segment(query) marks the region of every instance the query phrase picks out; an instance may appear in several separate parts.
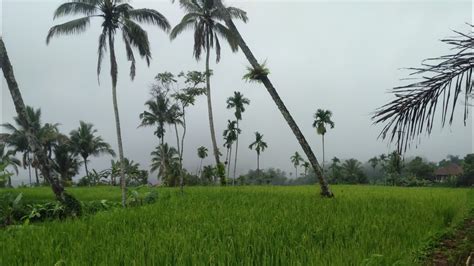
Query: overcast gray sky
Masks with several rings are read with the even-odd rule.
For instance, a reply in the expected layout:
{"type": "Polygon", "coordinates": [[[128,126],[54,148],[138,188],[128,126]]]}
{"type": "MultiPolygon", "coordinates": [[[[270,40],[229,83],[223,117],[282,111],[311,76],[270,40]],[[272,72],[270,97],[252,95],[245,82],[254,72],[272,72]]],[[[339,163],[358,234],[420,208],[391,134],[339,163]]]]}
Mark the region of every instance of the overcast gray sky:
{"type": "MultiPolygon", "coordinates": [[[[247,24],[237,23],[239,30],[258,59],[266,60],[271,71],[270,78],[320,160],[321,158],[321,139],[311,126],[314,112],[319,108],[331,109],[336,126],[326,134],[326,157],[355,158],[364,161],[375,155],[391,151],[395,147],[377,138],[381,127],[372,125],[370,117],[374,110],[391,99],[388,89],[402,84],[400,80],[409,74],[399,68],[418,66],[423,59],[449,53],[449,48],[438,40],[452,35],[451,30],[469,31],[466,22],[472,22],[472,5],[470,1],[329,1],[228,1],[229,4],[246,10],[250,19],[247,24]]],[[[100,23],[93,21],[89,30],[81,35],[53,39],[50,45],[46,47],[45,38],[50,27],[67,19],[53,21],[53,11],[63,0],[36,1],[2,0],[2,27],[3,35],[25,102],[43,111],[43,122],[59,122],[63,133],[78,127],[79,119],[93,123],[105,139],[115,148],[116,140],[112,106],[108,59],[104,60],[100,86],[96,78],[97,44],[100,23]]],[[[252,101],[243,116],[240,152],[238,169],[241,173],[255,167],[256,154],[247,148],[257,130],[262,133],[269,146],[260,159],[263,168],[274,167],[289,171],[293,168],[288,158],[296,151],[302,152],[294,136],[263,86],[259,84],[243,82],[241,78],[248,63],[242,52],[233,54],[224,44],[221,63],[211,65],[214,72],[212,85],[215,122],[220,147],[223,142],[221,136],[227,120],[233,118],[233,112],[226,109],[225,99],[239,90],[252,101]]],[[[132,83],[128,76],[128,66],[123,46],[120,42],[116,45],[119,63],[118,93],[125,155],[148,169],[150,162],[150,153],[158,143],[152,128],[137,128],[139,121],[138,115],[144,110],[144,103],[149,97],[149,86],[158,72],[169,71],[174,73],[191,70],[204,70],[204,61],[196,62],[192,55],[192,32],[185,33],[172,42],[164,32],[152,27],[145,26],[150,38],[153,60],[149,68],[143,61],[138,61],[136,79],[132,83]]],[[[451,128],[434,127],[431,137],[423,137],[419,146],[408,151],[407,156],[419,155],[437,161],[449,154],[463,155],[472,152],[472,136],[471,122],[465,127],[459,114],[451,128]]],[[[196,148],[202,145],[211,148],[205,98],[200,98],[188,112],[188,133],[185,146],[185,167],[193,172],[198,165],[196,148]]],[[[135,7],[153,8],[165,15],[174,27],[184,14],[178,5],[167,1],[136,1],[130,3],[135,7]]],[[[15,112],[5,81],[2,81],[1,123],[11,122],[15,112]]],[[[91,159],[92,168],[103,169],[110,165],[110,157],[103,156],[91,159]]],[[[168,133],[168,141],[174,145],[174,137],[168,133]]],[[[211,155],[204,163],[212,164],[211,155]]]]}

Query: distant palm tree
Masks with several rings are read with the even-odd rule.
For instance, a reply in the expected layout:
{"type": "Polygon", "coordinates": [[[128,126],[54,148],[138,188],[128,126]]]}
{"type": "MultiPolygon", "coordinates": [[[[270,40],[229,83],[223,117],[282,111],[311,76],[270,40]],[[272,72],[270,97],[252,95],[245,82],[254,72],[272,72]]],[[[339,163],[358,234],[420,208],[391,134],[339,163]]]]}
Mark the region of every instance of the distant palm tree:
{"type": "Polygon", "coordinates": [[[374,171],[377,166],[379,162],[379,161],[378,157],[374,157],[368,160],[368,161],[373,169],[374,169],[374,171]]]}
{"type": "MultiPolygon", "coordinates": [[[[235,91],[234,92],[234,96],[227,99],[227,109],[231,109],[231,108],[235,109],[234,115],[235,115],[237,123],[237,128],[239,128],[239,121],[242,120],[242,113],[245,112],[245,105],[249,105],[250,104],[250,100],[249,99],[244,97],[242,93],[235,91]]],[[[234,163],[233,178],[233,184],[235,183],[238,152],[238,143],[240,132],[237,136],[236,141],[236,146],[234,163]]]]}
{"type": "Polygon", "coordinates": [[[304,169],[304,176],[307,176],[307,172],[310,166],[310,163],[306,161],[302,163],[302,165],[304,169]]]}
{"type": "Polygon", "coordinates": [[[155,95],[154,99],[149,100],[144,104],[148,107],[148,111],[145,111],[139,115],[141,122],[140,126],[149,126],[156,125],[157,127],[154,133],[160,140],[162,145],[164,142],[164,137],[166,132],[165,127],[166,124],[171,124],[178,123],[179,119],[179,106],[170,102],[170,100],[164,92],[160,92],[155,95]]]}
{"type": "MultiPolygon", "coordinates": [[[[179,2],[182,8],[186,11],[186,15],[182,19],[180,23],[174,27],[170,34],[171,41],[177,37],[177,36],[186,30],[192,28],[194,29],[194,44],[193,53],[196,60],[200,59],[203,49],[206,53],[206,90],[211,138],[216,165],[220,165],[220,161],[214,126],[212,106],[210,82],[211,71],[209,66],[210,62],[210,52],[215,44],[216,52],[216,62],[219,62],[221,53],[221,45],[218,37],[220,37],[228,42],[233,52],[238,51],[238,44],[237,40],[230,30],[220,23],[223,19],[223,14],[218,8],[215,0],[180,0],[179,2]]],[[[240,19],[245,22],[247,21],[246,12],[234,7],[228,7],[227,9],[232,18],[240,19]]]]}
{"type": "Polygon", "coordinates": [[[324,176],[325,156],[325,146],[324,137],[327,131],[326,125],[330,125],[330,128],[334,128],[335,124],[334,123],[331,119],[332,113],[331,111],[327,110],[318,109],[316,113],[314,114],[314,118],[313,127],[316,128],[317,133],[322,136],[322,147],[323,153],[322,172],[324,176]]]}
{"type": "Polygon", "coordinates": [[[205,159],[208,155],[208,149],[206,147],[202,146],[200,146],[197,150],[198,157],[201,159],[198,175],[199,177],[202,171],[202,167],[203,159],[205,159]]]}
{"type": "Polygon", "coordinates": [[[87,123],[81,120],[79,128],[70,132],[70,146],[73,152],[80,155],[82,157],[87,177],[89,174],[87,163],[88,156],[97,156],[101,154],[109,154],[115,157],[115,153],[109,144],[102,139],[102,137],[96,135],[97,130],[93,128],[93,124],[87,123]]]}
{"type": "Polygon", "coordinates": [[[255,149],[255,150],[257,154],[257,176],[260,172],[260,154],[268,147],[266,142],[263,141],[263,134],[258,133],[260,132],[255,132],[255,141],[253,142],[249,145],[249,149],[255,149]]]}
{"type": "Polygon", "coordinates": [[[172,175],[173,168],[177,164],[179,164],[179,155],[177,151],[174,147],[170,147],[167,143],[160,145],[151,153],[152,159],[151,172],[154,172],[158,170],[158,174],[162,181],[163,181],[168,185],[173,186],[177,185],[177,181],[172,175]]]}
{"type": "Polygon", "coordinates": [[[294,155],[291,156],[290,159],[293,164],[295,168],[295,178],[299,177],[298,176],[298,170],[297,172],[298,167],[302,161],[304,161],[300,154],[297,152],[295,152],[294,155]]]}
{"type": "MultiPolygon", "coordinates": [[[[241,131],[238,127],[238,122],[236,121],[232,121],[228,120],[228,122],[227,129],[224,130],[223,135],[225,140],[225,144],[224,145],[227,149],[227,153],[226,162],[228,167],[227,171],[228,175],[227,177],[229,178],[230,172],[230,163],[232,155],[232,147],[234,142],[238,139],[238,135],[239,135],[241,131]]],[[[235,184],[235,180],[233,180],[233,184],[235,184]]]]}
{"type": "Polygon", "coordinates": [[[227,8],[223,5],[221,0],[214,0],[214,5],[216,5],[218,10],[222,13],[222,18],[229,30],[237,39],[239,45],[252,67],[258,75],[250,75],[256,78],[265,86],[267,90],[297,139],[311,164],[319,181],[319,184],[321,188],[321,195],[325,197],[333,197],[333,193],[330,191],[329,186],[321,171],[321,168],[312,150],[298,126],[286,107],[273,85],[268,77],[269,71],[259,63],[248,46],[245,42],[232,20],[233,16],[232,11],[227,8]]]}
{"type": "MultiPolygon", "coordinates": [[[[54,157],[52,163],[53,169],[60,175],[62,182],[68,181],[72,181],[72,177],[78,174],[81,163],[79,160],[78,155],[71,145],[71,143],[67,136],[63,136],[62,140],[55,146],[54,151],[54,157]]],[[[86,162],[86,160],[83,161],[86,162]]]]}
{"type": "MultiPolygon", "coordinates": [[[[21,164],[20,160],[14,157],[14,151],[12,150],[7,150],[4,144],[0,144],[0,164],[4,170],[8,167],[12,167],[15,172],[18,176],[18,168],[21,164]]],[[[10,175],[8,176],[7,185],[8,187],[12,187],[11,177],[10,175]]]]}
{"type": "Polygon", "coordinates": [[[348,183],[366,183],[366,178],[364,173],[363,172],[362,165],[358,160],[354,159],[350,159],[345,161],[342,165],[342,169],[344,174],[344,177],[348,183]]]}
{"type": "MultiPolygon", "coordinates": [[[[155,25],[166,31],[170,30],[170,25],[166,18],[158,12],[152,9],[135,9],[125,1],[115,0],[74,0],[61,4],[56,10],[54,16],[55,19],[63,16],[80,14],[85,16],[59,25],[53,26],[49,31],[46,40],[48,45],[52,37],[56,36],[82,33],[89,27],[91,18],[97,18],[101,20],[101,33],[99,37],[97,74],[100,75],[102,60],[107,49],[107,42],[109,47],[112,85],[112,95],[119,153],[119,158],[123,168],[124,164],[123,160],[124,158],[116,89],[118,72],[114,43],[116,34],[120,30],[122,33],[122,38],[125,45],[127,58],[131,63],[130,72],[130,76],[133,81],[136,72],[135,59],[133,48],[137,50],[142,58],[145,58],[148,65],[150,64],[151,54],[147,32],[137,23],[146,23],[155,25]]],[[[126,193],[125,189],[126,183],[124,169],[121,169],[122,204],[125,208],[126,193]]]]}

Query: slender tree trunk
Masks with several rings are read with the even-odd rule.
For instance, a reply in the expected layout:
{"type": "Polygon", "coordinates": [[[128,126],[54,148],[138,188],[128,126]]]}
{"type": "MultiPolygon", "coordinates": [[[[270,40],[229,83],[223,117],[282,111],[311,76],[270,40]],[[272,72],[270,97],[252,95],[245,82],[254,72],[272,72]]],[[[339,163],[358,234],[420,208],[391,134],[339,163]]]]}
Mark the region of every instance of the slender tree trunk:
{"type": "Polygon", "coordinates": [[[179,134],[178,129],[176,122],[174,125],[176,134],[176,138],[178,150],[179,162],[180,172],[179,170],[180,176],[179,180],[181,192],[183,192],[184,186],[183,165],[182,167],[182,153],[181,151],[182,147],[180,147],[180,145],[179,134]]]}
{"type": "Polygon", "coordinates": [[[257,154],[257,176],[261,175],[260,174],[260,169],[259,158],[260,154],[258,152],[257,154]]]}
{"type": "Polygon", "coordinates": [[[87,163],[87,159],[83,157],[84,163],[86,174],[87,177],[89,177],[89,173],[87,163]]]}
{"type": "Polygon", "coordinates": [[[229,151],[229,156],[227,168],[227,177],[229,180],[230,175],[231,163],[230,163],[232,159],[232,146],[231,144],[229,151]]]}
{"type": "Polygon", "coordinates": [[[57,200],[62,203],[66,203],[66,194],[62,185],[59,181],[56,175],[53,174],[52,169],[45,150],[41,146],[36,134],[31,126],[26,112],[26,108],[17,83],[14,76],[13,68],[11,64],[2,38],[0,36],[0,64],[10,92],[17,114],[19,118],[26,127],[26,136],[30,147],[33,153],[37,158],[39,162],[39,166],[44,178],[49,182],[57,200]]]}
{"type": "MultiPolygon", "coordinates": [[[[7,185],[8,188],[12,188],[12,186],[11,175],[8,175],[7,185]]],[[[8,172],[6,173],[8,174],[8,172]]]]}
{"type": "Polygon", "coordinates": [[[209,37],[207,37],[206,62],[206,89],[208,108],[208,112],[210,128],[211,138],[212,143],[213,147],[213,151],[216,163],[216,165],[219,165],[220,163],[219,153],[216,140],[214,124],[213,118],[212,103],[211,98],[210,77],[210,69],[209,65],[210,57],[210,48],[209,37]]]}
{"type": "Polygon", "coordinates": [[[35,171],[36,185],[39,186],[40,185],[38,173],[38,169],[35,167],[34,166],[35,171]]]}
{"type": "Polygon", "coordinates": [[[199,175],[198,175],[200,179],[202,175],[202,168],[203,160],[201,157],[201,160],[199,170],[199,175]]]}
{"type": "Polygon", "coordinates": [[[325,159],[325,147],[324,134],[322,134],[322,145],[323,155],[322,170],[322,174],[324,178],[325,159]]]}
{"type": "Polygon", "coordinates": [[[124,156],[122,142],[120,122],[118,106],[117,99],[116,84],[117,86],[117,75],[118,71],[117,66],[114,47],[114,39],[111,31],[109,31],[108,35],[110,55],[111,65],[112,90],[113,106],[114,110],[117,138],[119,152],[120,168],[120,179],[122,199],[122,206],[126,208],[126,190],[125,169],[124,156]]]}
{"type": "Polygon", "coordinates": [[[297,172],[298,174],[297,167],[298,166],[295,166],[295,177],[298,178],[297,172]]]}
{"type": "MultiPolygon", "coordinates": [[[[239,132],[236,137],[236,146],[234,162],[233,176],[232,185],[235,185],[236,172],[237,162],[238,152],[239,136],[239,132]]],[[[237,118],[237,129],[239,129],[239,121],[237,118]]]]}
{"type": "Polygon", "coordinates": [[[31,163],[29,160],[28,165],[29,179],[30,188],[32,185],[32,178],[31,167],[31,163]]]}
{"type": "MultiPolygon", "coordinates": [[[[311,148],[296,123],[279,96],[276,90],[266,75],[261,80],[291,129],[301,146],[312,166],[319,181],[321,189],[321,195],[327,197],[333,197],[333,194],[330,190],[327,182],[322,175],[321,168],[311,148]]],[[[253,68],[258,68],[260,65],[238,31],[229,14],[223,5],[220,0],[214,2],[224,14],[224,20],[227,26],[234,35],[238,38],[239,46],[249,61],[253,68]]]]}

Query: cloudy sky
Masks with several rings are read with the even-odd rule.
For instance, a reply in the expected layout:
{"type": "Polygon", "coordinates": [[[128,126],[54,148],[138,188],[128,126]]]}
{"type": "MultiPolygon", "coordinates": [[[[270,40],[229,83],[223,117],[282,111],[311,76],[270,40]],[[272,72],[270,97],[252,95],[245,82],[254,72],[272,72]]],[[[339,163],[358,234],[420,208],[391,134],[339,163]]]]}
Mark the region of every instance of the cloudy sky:
{"type": "MultiPolygon", "coordinates": [[[[321,139],[311,126],[314,112],[319,108],[331,109],[336,126],[326,134],[326,158],[356,158],[364,161],[375,155],[391,151],[394,147],[384,141],[376,139],[382,127],[372,125],[370,117],[374,110],[391,99],[388,89],[401,84],[408,73],[400,68],[420,65],[422,59],[449,53],[449,47],[439,42],[443,37],[452,36],[452,30],[469,31],[466,22],[472,22],[472,5],[470,1],[228,1],[229,4],[246,10],[250,19],[247,24],[237,23],[239,30],[258,59],[266,60],[271,71],[270,78],[317,155],[321,160],[321,139]]],[[[38,1],[3,0],[1,29],[26,104],[42,109],[43,122],[58,122],[62,132],[68,132],[77,127],[80,119],[93,123],[105,139],[115,148],[116,143],[108,60],[104,60],[100,86],[96,77],[97,41],[100,30],[100,21],[93,21],[89,30],[81,35],[53,39],[48,47],[44,40],[50,27],[67,19],[53,21],[53,11],[63,0],[38,1]]],[[[293,168],[288,158],[296,151],[302,152],[294,136],[263,86],[241,81],[248,62],[241,52],[233,54],[225,45],[220,64],[213,63],[212,96],[219,147],[223,142],[221,136],[227,120],[233,118],[233,112],[226,109],[225,99],[238,90],[252,101],[243,116],[240,154],[238,170],[244,172],[255,167],[256,154],[247,148],[257,130],[261,132],[269,146],[260,159],[263,168],[274,167],[289,171],[293,168]]],[[[157,73],[167,71],[175,73],[191,70],[204,70],[204,61],[196,62],[192,55],[192,32],[186,32],[171,43],[167,34],[155,28],[146,26],[150,39],[154,59],[149,67],[142,61],[138,62],[136,79],[132,83],[128,76],[128,67],[123,46],[120,42],[116,45],[119,64],[118,93],[125,155],[147,168],[150,163],[150,153],[158,143],[152,128],[137,128],[139,121],[138,115],[144,110],[144,103],[149,97],[149,87],[157,73]]],[[[472,151],[472,135],[471,122],[465,128],[459,114],[452,127],[442,129],[438,124],[430,137],[423,137],[419,146],[408,151],[407,156],[419,155],[437,161],[449,154],[463,155],[472,151]]],[[[196,147],[203,145],[211,148],[205,98],[200,98],[188,112],[188,135],[185,146],[185,167],[193,172],[198,165],[196,147]]],[[[174,27],[184,14],[178,5],[167,1],[136,1],[130,3],[135,7],[153,8],[165,15],[174,27]]],[[[1,123],[11,122],[15,112],[6,84],[2,80],[1,123]]],[[[104,169],[110,165],[110,157],[91,158],[91,168],[104,169]]],[[[168,141],[174,145],[174,137],[169,128],[168,141]]],[[[211,155],[205,163],[212,164],[211,155]]]]}

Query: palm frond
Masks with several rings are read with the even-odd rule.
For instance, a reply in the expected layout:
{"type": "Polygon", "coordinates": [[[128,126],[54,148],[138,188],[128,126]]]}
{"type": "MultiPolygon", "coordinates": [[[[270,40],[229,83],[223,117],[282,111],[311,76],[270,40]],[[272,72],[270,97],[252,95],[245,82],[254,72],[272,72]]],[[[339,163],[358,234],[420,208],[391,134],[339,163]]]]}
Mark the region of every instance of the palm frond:
{"type": "Polygon", "coordinates": [[[164,16],[156,10],[143,8],[144,9],[134,9],[129,11],[128,14],[130,18],[135,20],[141,23],[148,23],[159,26],[162,30],[169,31],[171,27],[168,21],[165,16],[164,16]]]}
{"type": "Polygon", "coordinates": [[[87,16],[93,15],[97,12],[100,11],[98,7],[95,2],[99,2],[97,1],[74,1],[70,2],[67,2],[60,5],[55,11],[54,15],[54,19],[65,16],[70,15],[74,15],[81,14],[87,16]]]}
{"type": "Polygon", "coordinates": [[[238,38],[234,35],[232,31],[231,31],[226,27],[220,23],[215,23],[215,32],[219,34],[219,36],[226,40],[229,44],[233,52],[239,51],[238,50],[238,38]]]}
{"type": "Polygon", "coordinates": [[[90,18],[89,16],[77,19],[61,24],[52,27],[49,31],[46,39],[46,43],[49,44],[51,38],[58,35],[65,35],[81,33],[85,31],[86,29],[90,24],[90,18]]]}
{"type": "Polygon", "coordinates": [[[107,28],[103,28],[103,30],[100,36],[99,37],[98,56],[97,71],[98,82],[100,83],[100,78],[101,66],[104,54],[104,53],[107,49],[106,44],[107,28]]]}
{"type": "Polygon", "coordinates": [[[125,31],[122,31],[122,34],[123,40],[125,44],[126,52],[128,61],[132,62],[131,63],[130,70],[130,76],[132,80],[134,79],[136,72],[136,62],[132,48],[130,44],[130,40],[128,38],[127,34],[125,34],[125,31]]]}
{"type": "Polygon", "coordinates": [[[466,123],[469,104],[468,97],[473,94],[474,79],[473,81],[474,55],[472,51],[474,47],[474,37],[472,33],[466,34],[454,32],[459,36],[441,41],[452,46],[452,49],[457,51],[453,54],[425,60],[420,68],[410,68],[414,71],[411,75],[420,76],[420,80],[410,84],[394,88],[392,92],[395,96],[394,100],[377,109],[373,117],[374,123],[386,123],[379,136],[385,139],[389,135],[390,141],[397,141],[398,152],[407,149],[411,141],[416,138],[424,131],[430,134],[433,126],[438,104],[441,106],[441,124],[452,123],[454,118],[454,112],[460,95],[464,93],[464,123],[466,123]]]}
{"type": "Polygon", "coordinates": [[[185,15],[179,24],[178,24],[174,27],[170,33],[170,39],[173,40],[180,34],[186,30],[194,26],[195,25],[197,16],[191,16],[187,17],[187,15],[185,15]]]}
{"type": "Polygon", "coordinates": [[[150,64],[151,57],[151,53],[149,44],[148,33],[144,30],[137,24],[131,20],[125,18],[122,28],[122,30],[127,37],[129,41],[131,46],[136,48],[142,58],[145,58],[148,65],[150,64]]]}

